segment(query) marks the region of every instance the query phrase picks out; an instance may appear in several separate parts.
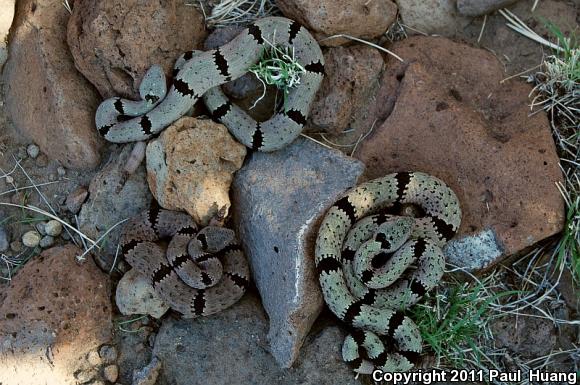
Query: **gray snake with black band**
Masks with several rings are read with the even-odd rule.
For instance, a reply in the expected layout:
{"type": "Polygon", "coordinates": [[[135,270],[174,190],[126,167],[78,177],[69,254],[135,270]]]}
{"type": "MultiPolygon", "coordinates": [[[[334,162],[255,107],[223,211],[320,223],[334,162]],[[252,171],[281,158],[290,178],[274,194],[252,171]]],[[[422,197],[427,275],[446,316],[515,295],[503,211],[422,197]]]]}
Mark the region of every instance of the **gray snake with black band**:
{"type": "Polygon", "coordinates": [[[343,345],[343,359],[352,364],[357,372],[370,373],[375,369],[386,371],[405,371],[411,369],[422,350],[421,336],[414,322],[402,311],[417,302],[428,291],[437,285],[443,274],[445,261],[441,247],[457,233],[461,219],[461,209],[455,193],[442,181],[432,176],[418,172],[411,173],[401,172],[367,182],[356,187],[342,196],[327,212],[320,227],[315,248],[315,261],[324,298],[331,311],[352,329],[343,345]],[[412,209],[417,211],[415,217],[386,214],[392,212],[405,214],[412,209]]]}
{"type": "Polygon", "coordinates": [[[249,284],[249,267],[242,251],[235,241],[235,234],[231,229],[209,226],[199,230],[189,215],[185,213],[160,209],[155,205],[149,210],[129,220],[125,226],[120,240],[121,254],[129,264],[146,278],[155,291],[166,304],[187,318],[192,318],[214,314],[236,303],[243,295],[249,284]],[[166,249],[160,245],[161,241],[169,241],[166,249]]]}
{"type": "Polygon", "coordinates": [[[163,71],[158,65],[152,66],[142,80],[139,90],[142,101],[132,101],[116,97],[104,100],[96,111],[96,125],[100,134],[109,141],[119,143],[147,140],[187,113],[202,95],[206,105],[214,118],[226,125],[232,134],[247,147],[262,151],[272,151],[282,148],[299,136],[306,122],[311,105],[322,80],[324,71],[324,61],[320,47],[307,30],[295,21],[280,17],[268,17],[256,21],[230,42],[214,50],[186,52],[176,61],[172,85],[168,93],[163,71]],[[269,43],[290,50],[304,69],[299,83],[291,89],[285,100],[285,108],[264,122],[257,122],[233,103],[220,91],[219,86],[244,75],[250,66],[259,60],[264,49],[269,43]]]}

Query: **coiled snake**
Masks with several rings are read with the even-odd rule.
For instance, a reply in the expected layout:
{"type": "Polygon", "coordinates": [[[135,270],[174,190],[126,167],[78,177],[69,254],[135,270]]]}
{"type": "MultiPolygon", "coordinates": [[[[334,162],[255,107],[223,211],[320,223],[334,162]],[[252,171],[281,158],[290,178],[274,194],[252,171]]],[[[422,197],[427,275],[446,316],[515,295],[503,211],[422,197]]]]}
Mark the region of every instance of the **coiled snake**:
{"type": "Polygon", "coordinates": [[[215,119],[223,123],[240,142],[253,149],[263,151],[272,151],[282,148],[294,140],[303,129],[313,100],[322,80],[324,71],[324,60],[319,46],[307,30],[295,21],[280,17],[268,17],[256,21],[230,42],[215,50],[186,52],[176,61],[172,85],[168,93],[164,73],[160,66],[152,66],[142,80],[139,90],[142,101],[133,101],[115,97],[103,101],[97,110],[95,119],[98,132],[109,141],[119,143],[147,140],[188,112],[199,98],[204,97],[204,102],[215,119]],[[218,87],[245,74],[250,66],[259,60],[264,49],[269,44],[294,53],[294,57],[304,68],[299,84],[291,89],[285,100],[285,108],[264,122],[257,122],[229,100],[218,87]]]}
{"type": "Polygon", "coordinates": [[[445,262],[441,248],[458,230],[461,219],[461,210],[455,193],[442,181],[432,176],[419,172],[409,173],[403,172],[385,176],[360,185],[343,195],[327,212],[320,227],[315,248],[315,261],[324,298],[331,311],[354,330],[346,338],[342,348],[343,359],[352,364],[357,372],[370,373],[375,369],[386,371],[405,371],[411,369],[422,349],[419,331],[413,321],[405,315],[402,310],[418,301],[424,294],[435,286],[443,275],[445,262]],[[413,207],[420,211],[417,218],[384,214],[385,210],[398,212],[413,207]],[[388,344],[386,348],[379,336],[388,344]]]}
{"type": "Polygon", "coordinates": [[[160,209],[155,205],[148,211],[134,217],[125,225],[120,241],[121,253],[130,265],[142,274],[164,302],[187,318],[192,318],[214,314],[236,303],[243,295],[249,284],[249,268],[241,249],[235,242],[235,236],[232,230],[213,226],[209,226],[199,230],[189,215],[185,213],[160,209]],[[166,250],[159,243],[164,240],[169,242],[166,250]]]}

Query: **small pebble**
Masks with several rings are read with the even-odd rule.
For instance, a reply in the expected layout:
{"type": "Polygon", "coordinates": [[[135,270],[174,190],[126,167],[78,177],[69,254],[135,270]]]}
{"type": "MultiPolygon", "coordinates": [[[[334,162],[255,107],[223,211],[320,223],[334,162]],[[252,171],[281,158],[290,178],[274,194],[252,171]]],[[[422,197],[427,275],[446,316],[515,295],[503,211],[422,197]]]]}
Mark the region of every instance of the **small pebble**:
{"type": "Polygon", "coordinates": [[[14,252],[18,253],[18,252],[22,251],[23,247],[22,243],[20,240],[16,240],[10,243],[10,249],[14,252]]]}
{"type": "Polygon", "coordinates": [[[26,151],[29,157],[34,159],[35,158],[39,156],[40,151],[39,147],[35,144],[31,144],[27,147],[26,151]]]}
{"type": "Polygon", "coordinates": [[[70,240],[71,239],[70,235],[66,232],[64,232],[63,234],[62,232],[61,238],[66,241],[70,240]]]}
{"type": "Polygon", "coordinates": [[[9,184],[12,184],[14,181],[13,177],[9,175],[7,175],[5,179],[7,180],[5,181],[9,184]]]}
{"type": "Polygon", "coordinates": [[[65,203],[67,208],[71,213],[75,214],[79,212],[83,203],[84,203],[88,196],[88,191],[85,186],[81,186],[69,193],[66,199],[65,203]]]}
{"type": "Polygon", "coordinates": [[[57,176],[53,173],[51,173],[51,175],[50,173],[48,177],[49,181],[51,181],[52,182],[57,180],[57,176]]]}
{"type": "Polygon", "coordinates": [[[93,379],[97,373],[94,369],[90,369],[90,370],[79,371],[74,373],[74,377],[81,383],[85,383],[93,379]]]}
{"type": "Polygon", "coordinates": [[[10,245],[9,235],[6,229],[5,228],[0,226],[0,252],[3,252],[9,249],[10,245]]]}
{"type": "Polygon", "coordinates": [[[60,166],[57,169],[57,173],[60,177],[64,177],[66,174],[66,169],[64,167],[60,166]]]}
{"type": "Polygon", "coordinates": [[[59,221],[55,220],[50,220],[44,226],[46,234],[52,236],[59,236],[62,232],[62,225],[59,221]]]}
{"type": "Polygon", "coordinates": [[[45,227],[45,223],[44,222],[40,222],[35,225],[36,230],[42,235],[46,235],[45,227]]]}
{"type": "Polygon", "coordinates": [[[118,369],[117,365],[110,365],[104,368],[104,373],[103,373],[106,380],[115,383],[118,377],[118,369]]]}
{"type": "Polygon", "coordinates": [[[102,362],[98,352],[96,351],[90,351],[87,356],[87,360],[90,365],[95,366],[102,364],[100,363],[102,362]]]}
{"type": "Polygon", "coordinates": [[[104,362],[109,363],[115,362],[117,358],[117,351],[115,347],[107,345],[103,345],[100,349],[99,353],[104,362]]]}
{"type": "Polygon", "coordinates": [[[46,167],[48,164],[48,157],[44,154],[40,154],[36,159],[36,165],[39,167],[46,167]]]}
{"type": "Polygon", "coordinates": [[[23,159],[27,158],[28,154],[27,153],[27,148],[25,147],[19,147],[17,154],[17,155],[19,159],[23,159]]]}
{"type": "Polygon", "coordinates": [[[38,246],[41,239],[40,235],[37,231],[33,230],[25,233],[22,237],[22,242],[24,246],[31,248],[38,246]]]}
{"type": "Polygon", "coordinates": [[[48,235],[46,235],[40,240],[39,245],[42,248],[47,248],[53,245],[54,243],[54,239],[52,236],[48,235]]]}

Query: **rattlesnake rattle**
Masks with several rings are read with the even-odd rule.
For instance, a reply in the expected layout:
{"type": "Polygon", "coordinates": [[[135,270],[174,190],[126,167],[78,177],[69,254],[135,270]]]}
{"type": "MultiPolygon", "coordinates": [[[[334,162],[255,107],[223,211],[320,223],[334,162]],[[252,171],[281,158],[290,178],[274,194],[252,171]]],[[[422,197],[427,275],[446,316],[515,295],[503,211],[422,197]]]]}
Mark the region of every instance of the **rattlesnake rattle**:
{"type": "Polygon", "coordinates": [[[151,209],[130,219],[124,227],[120,240],[121,254],[130,265],[144,276],[162,300],[174,310],[180,313],[186,318],[192,318],[214,314],[236,303],[244,294],[249,284],[249,267],[240,246],[235,242],[235,235],[232,230],[214,226],[207,226],[200,230],[188,214],[180,212],[161,209],[155,204],[151,209]],[[160,245],[160,241],[169,241],[166,249],[160,245]]]}
{"type": "Polygon", "coordinates": [[[105,100],[98,107],[95,118],[98,131],[108,141],[122,143],[147,140],[187,113],[202,95],[213,118],[223,123],[240,142],[252,149],[262,151],[274,151],[286,146],[299,136],[305,124],[313,100],[323,78],[324,68],[324,59],[318,44],[306,29],[296,22],[282,17],[268,17],[256,21],[230,42],[210,51],[190,51],[183,54],[176,62],[172,85],[168,92],[163,71],[160,66],[154,65],[146,73],[139,87],[140,101],[133,101],[116,97],[105,100]],[[259,60],[263,51],[270,44],[289,50],[305,70],[300,76],[300,83],[291,89],[286,97],[284,110],[274,114],[269,120],[259,123],[225,97],[219,89],[220,85],[240,77],[245,74],[250,66],[259,60]]]}
{"type": "Polygon", "coordinates": [[[422,350],[422,342],[418,328],[411,319],[404,315],[403,310],[416,302],[440,280],[444,271],[445,260],[441,247],[457,233],[461,219],[461,209],[455,193],[442,181],[432,176],[419,172],[401,172],[366,182],[345,193],[327,212],[319,229],[315,249],[315,261],[324,298],[331,311],[353,331],[346,337],[342,350],[343,359],[351,364],[356,372],[369,374],[376,369],[387,371],[410,371],[422,350]],[[384,214],[384,210],[399,211],[411,206],[421,211],[417,218],[384,214]]]}

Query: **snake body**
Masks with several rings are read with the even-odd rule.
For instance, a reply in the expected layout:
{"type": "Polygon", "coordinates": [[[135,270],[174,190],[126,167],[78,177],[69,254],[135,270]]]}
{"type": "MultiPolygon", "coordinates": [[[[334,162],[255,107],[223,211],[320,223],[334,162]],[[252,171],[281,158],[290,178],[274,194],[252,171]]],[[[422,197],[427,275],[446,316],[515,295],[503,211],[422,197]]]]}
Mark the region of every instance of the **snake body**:
{"type": "Polygon", "coordinates": [[[129,264],[143,275],[164,302],[187,318],[192,318],[214,314],[232,305],[241,298],[249,284],[249,268],[240,247],[235,243],[235,235],[232,230],[213,226],[209,226],[199,230],[188,214],[153,207],[148,211],[134,217],[125,225],[120,241],[121,253],[129,264]],[[160,241],[169,241],[166,249],[160,245],[160,241]]]}
{"type": "Polygon", "coordinates": [[[213,117],[225,124],[233,135],[246,146],[259,151],[274,151],[292,142],[302,131],[315,95],[323,78],[324,62],[320,47],[307,30],[295,21],[280,17],[268,17],[256,21],[230,42],[214,50],[186,52],[176,61],[172,85],[167,93],[164,72],[157,64],[149,69],[140,84],[139,93],[142,100],[133,101],[115,97],[103,101],[96,112],[96,125],[99,132],[104,138],[112,142],[121,143],[146,140],[159,132],[189,111],[198,99],[204,96],[204,100],[213,117]],[[265,47],[272,45],[289,50],[304,69],[298,85],[290,90],[285,102],[285,108],[264,122],[257,122],[233,103],[220,91],[219,86],[245,74],[250,66],[259,60],[265,47]]]}
{"type": "Polygon", "coordinates": [[[461,219],[461,210],[456,195],[444,182],[432,176],[418,172],[411,173],[403,172],[390,175],[361,184],[343,195],[327,212],[320,227],[315,248],[315,261],[324,298],[331,311],[352,330],[343,343],[343,359],[353,365],[356,372],[370,373],[375,369],[386,371],[405,371],[412,368],[422,349],[420,333],[412,320],[403,314],[403,310],[417,302],[425,293],[436,285],[443,275],[445,261],[441,248],[458,230],[461,219]],[[386,214],[391,212],[404,213],[412,207],[419,211],[414,217],[386,214]]]}

